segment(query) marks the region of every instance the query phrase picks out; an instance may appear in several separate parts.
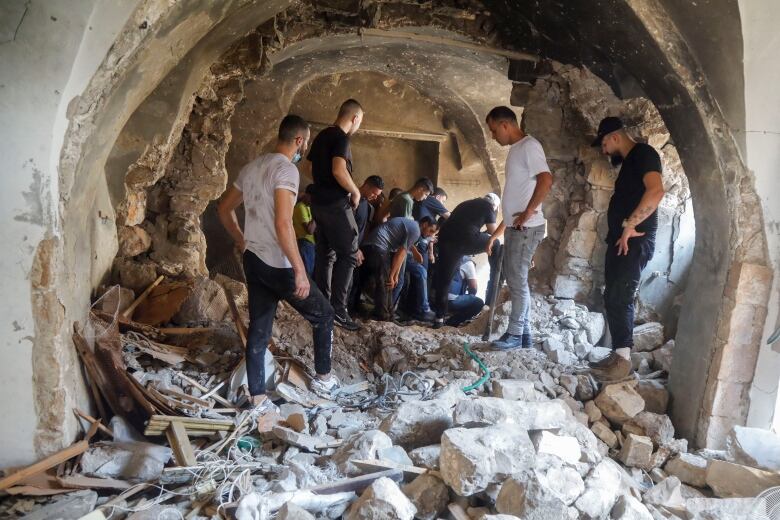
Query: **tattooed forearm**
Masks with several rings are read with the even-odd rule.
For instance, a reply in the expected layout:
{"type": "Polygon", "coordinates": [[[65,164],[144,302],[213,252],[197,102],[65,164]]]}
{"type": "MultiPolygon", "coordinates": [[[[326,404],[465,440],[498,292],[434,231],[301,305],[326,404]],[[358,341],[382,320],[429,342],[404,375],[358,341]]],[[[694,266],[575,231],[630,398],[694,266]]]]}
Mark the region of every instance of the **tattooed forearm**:
{"type": "Polygon", "coordinates": [[[652,205],[644,205],[646,206],[641,206],[636,209],[629,218],[626,224],[631,227],[635,227],[641,223],[655,211],[656,207],[652,205]]]}

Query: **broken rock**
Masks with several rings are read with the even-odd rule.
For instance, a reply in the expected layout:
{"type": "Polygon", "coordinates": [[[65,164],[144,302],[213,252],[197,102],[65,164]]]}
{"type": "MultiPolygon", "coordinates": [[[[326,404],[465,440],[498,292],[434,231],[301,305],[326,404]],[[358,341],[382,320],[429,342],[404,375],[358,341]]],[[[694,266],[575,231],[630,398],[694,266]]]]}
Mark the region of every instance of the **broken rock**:
{"type": "Polygon", "coordinates": [[[681,482],[677,477],[671,476],[660,482],[644,493],[643,498],[645,503],[673,510],[680,510],[684,509],[684,500],[681,493],[681,482]]]}
{"type": "Polygon", "coordinates": [[[737,463],[771,471],[780,471],[780,436],[768,430],[744,427],[735,425],[726,439],[726,449],[730,459],[737,463]]]}
{"type": "Polygon", "coordinates": [[[480,426],[510,423],[518,425],[521,430],[536,430],[560,428],[566,423],[574,420],[571,411],[563,400],[554,400],[542,402],[511,401],[499,398],[487,397],[480,397],[473,399],[460,401],[455,407],[454,416],[454,423],[459,426],[480,426]]]}
{"type": "Polygon", "coordinates": [[[622,424],[636,416],[640,412],[644,410],[645,403],[641,396],[635,391],[630,383],[619,383],[606,386],[596,398],[595,403],[607,419],[616,424],[622,424]]]}
{"type": "Polygon", "coordinates": [[[496,501],[496,510],[503,514],[511,514],[526,520],[533,520],[562,519],[568,517],[568,506],[546,487],[540,484],[534,475],[523,479],[508,478],[503,484],[496,501]]]}
{"type": "Polygon", "coordinates": [[[417,512],[413,503],[401,492],[396,483],[388,478],[384,477],[377,480],[369,487],[363,493],[353,504],[346,513],[345,520],[377,520],[381,519],[394,520],[412,520],[417,512]]]}
{"type": "Polygon", "coordinates": [[[644,411],[639,413],[625,425],[636,425],[644,431],[646,436],[650,437],[655,446],[663,446],[674,440],[674,427],[670,419],[667,415],[661,415],[644,411]]]}
{"type": "Polygon", "coordinates": [[[539,398],[539,395],[534,386],[533,381],[525,380],[498,379],[493,381],[493,396],[510,400],[531,401],[544,400],[539,398]]]}
{"type": "Polygon", "coordinates": [[[574,437],[566,436],[560,436],[548,431],[542,431],[532,435],[532,441],[536,449],[537,453],[544,453],[554,455],[566,462],[571,464],[575,464],[580,461],[581,451],[579,443],[574,437]]]}
{"type": "Polygon", "coordinates": [[[415,401],[404,403],[391,415],[381,423],[379,429],[387,434],[393,442],[399,444],[405,448],[410,449],[439,443],[442,433],[453,425],[452,420],[451,402],[436,399],[427,401],[415,401]]]}
{"type": "Polygon", "coordinates": [[[355,433],[340,447],[336,451],[332,456],[332,460],[337,466],[341,472],[349,476],[355,475],[361,473],[360,469],[351,463],[354,460],[377,459],[381,450],[392,448],[393,446],[391,439],[383,432],[379,430],[370,430],[368,431],[355,433]]]}
{"type": "Polygon", "coordinates": [[[205,322],[223,321],[230,313],[227,300],[223,287],[217,282],[208,278],[204,277],[197,280],[194,284],[191,292],[182,305],[174,319],[178,323],[183,324],[205,322]]]}
{"type": "Polygon", "coordinates": [[[411,501],[417,509],[415,517],[420,520],[432,520],[440,516],[447,507],[449,500],[449,490],[442,480],[432,475],[424,474],[416,478],[409,484],[403,486],[403,492],[411,501]]]}
{"type": "Polygon", "coordinates": [[[486,489],[489,485],[501,482],[508,477],[519,474],[530,468],[535,456],[534,448],[526,431],[512,424],[505,424],[474,429],[462,428],[454,428],[446,431],[442,436],[440,463],[443,480],[461,496],[468,496],[486,489]]]}
{"type": "Polygon", "coordinates": [[[613,507],[611,513],[611,519],[616,520],[653,520],[653,516],[641,502],[635,498],[629,495],[621,495],[613,507]]]}
{"type": "Polygon", "coordinates": [[[681,482],[700,488],[706,486],[706,480],[707,460],[697,455],[689,453],[680,453],[675,457],[668,461],[664,468],[667,474],[678,477],[681,482]]]}
{"type": "Polygon", "coordinates": [[[653,444],[650,438],[633,434],[629,434],[625,440],[619,455],[619,458],[624,465],[631,467],[648,467],[651,457],[653,453],[653,444]]]}
{"type": "Polygon", "coordinates": [[[441,445],[439,444],[434,445],[418,448],[409,452],[409,456],[415,466],[422,467],[433,470],[439,470],[439,460],[441,449],[441,445]]]}
{"type": "Polygon", "coordinates": [[[660,414],[665,414],[668,408],[669,394],[664,385],[657,381],[653,380],[643,380],[638,382],[634,390],[642,397],[645,402],[645,411],[660,414]]]}
{"type": "Polygon", "coordinates": [[[664,341],[664,328],[662,324],[656,322],[652,322],[636,326],[633,333],[634,351],[639,352],[648,352],[653,351],[662,346],[664,341]]]}
{"type": "Polygon", "coordinates": [[[708,465],[705,478],[708,486],[715,492],[716,496],[723,498],[754,497],[770,487],[780,486],[780,474],[724,461],[712,460],[708,465]]]}
{"type": "Polygon", "coordinates": [[[315,520],[314,516],[306,510],[290,501],[282,506],[277,515],[277,520],[315,520]]]}
{"type": "Polygon", "coordinates": [[[622,473],[619,466],[610,459],[605,459],[594,468],[585,481],[585,492],[575,501],[575,507],[581,512],[591,518],[605,518],[610,512],[622,490],[622,473]]]}
{"type": "Polygon", "coordinates": [[[149,481],[159,479],[166,463],[170,460],[172,453],[170,448],[149,443],[135,442],[102,442],[93,444],[82,456],[81,461],[82,472],[89,476],[137,481],[149,481]]]}
{"type": "Polygon", "coordinates": [[[609,448],[614,448],[618,445],[618,441],[617,437],[613,431],[608,427],[601,422],[596,422],[592,425],[591,430],[595,436],[605,443],[609,448]]]}

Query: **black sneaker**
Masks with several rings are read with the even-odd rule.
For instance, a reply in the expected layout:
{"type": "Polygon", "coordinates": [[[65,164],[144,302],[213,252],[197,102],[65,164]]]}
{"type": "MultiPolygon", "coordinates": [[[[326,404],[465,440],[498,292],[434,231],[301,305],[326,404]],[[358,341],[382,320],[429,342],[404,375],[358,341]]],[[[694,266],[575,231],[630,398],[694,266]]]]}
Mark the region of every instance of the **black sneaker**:
{"type": "Polygon", "coordinates": [[[430,322],[435,320],[435,314],[434,312],[429,310],[421,314],[414,314],[411,316],[413,320],[425,322],[430,322]]]}
{"type": "Polygon", "coordinates": [[[522,334],[521,345],[522,343],[522,348],[532,348],[533,346],[533,338],[531,334],[522,334]]]}
{"type": "Polygon", "coordinates": [[[348,313],[344,312],[343,314],[336,312],[334,318],[334,323],[338,326],[346,330],[351,331],[355,331],[360,329],[360,326],[352,320],[348,313]]]}
{"type": "Polygon", "coordinates": [[[498,350],[512,350],[517,349],[522,347],[522,336],[520,335],[505,334],[506,338],[503,337],[500,339],[491,343],[491,348],[498,350]]]}
{"type": "Polygon", "coordinates": [[[444,325],[444,319],[442,318],[436,318],[433,323],[433,329],[439,329],[443,327],[444,325]]]}

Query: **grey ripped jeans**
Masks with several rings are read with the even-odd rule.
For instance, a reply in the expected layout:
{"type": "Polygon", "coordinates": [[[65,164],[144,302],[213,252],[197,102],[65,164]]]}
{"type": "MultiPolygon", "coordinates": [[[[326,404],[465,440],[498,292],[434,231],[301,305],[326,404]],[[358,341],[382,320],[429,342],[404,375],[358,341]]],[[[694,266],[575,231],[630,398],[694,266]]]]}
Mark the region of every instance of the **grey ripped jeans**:
{"type": "Polygon", "coordinates": [[[528,281],[528,272],[535,252],[545,235],[545,225],[521,229],[507,228],[505,232],[505,241],[503,265],[503,269],[510,292],[512,307],[507,333],[514,335],[530,334],[530,317],[531,299],[528,281]]]}

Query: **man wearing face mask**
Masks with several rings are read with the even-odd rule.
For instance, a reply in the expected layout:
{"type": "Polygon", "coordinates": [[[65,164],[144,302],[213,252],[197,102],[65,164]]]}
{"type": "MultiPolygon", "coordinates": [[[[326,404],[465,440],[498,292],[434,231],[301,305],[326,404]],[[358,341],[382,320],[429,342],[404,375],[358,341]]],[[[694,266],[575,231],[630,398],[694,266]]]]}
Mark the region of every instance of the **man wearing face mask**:
{"type": "Polygon", "coordinates": [[[616,117],[607,117],[601,121],[596,139],[591,143],[595,147],[601,147],[603,153],[610,156],[613,165],[621,165],[614,192],[608,208],[608,232],[606,240],[608,246],[605,258],[605,286],[604,297],[606,317],[612,339],[612,353],[604,359],[590,365],[591,371],[597,378],[605,381],[620,379],[629,375],[631,371],[630,353],[633,346],[634,300],[639,284],[642,271],[654,254],[655,236],[658,225],[657,208],[664,195],[661,160],[655,149],[647,144],[635,142],[626,132],[622,121],[616,117]]]}
{"type": "Polygon", "coordinates": [[[332,306],[316,286],[311,285],[297,246],[292,220],[292,214],[299,186],[299,173],[291,160],[306,149],[310,133],[308,124],[299,116],[287,115],[280,125],[277,144],[273,153],[262,155],[243,168],[234,184],[227,189],[218,206],[220,221],[243,253],[244,269],[248,286],[250,319],[246,351],[246,365],[251,404],[258,415],[276,409],[266,394],[264,361],[266,349],[270,339],[278,301],[285,300],[312,325],[316,378],[311,381],[311,390],[326,397],[339,385],[339,380],[331,374],[331,348],[334,314],[332,306]],[[245,207],[245,223],[243,233],[239,225],[234,211],[242,203],[245,207]]]}
{"type": "Polygon", "coordinates": [[[360,327],[352,320],[347,311],[348,294],[354,270],[358,260],[358,228],[353,210],[359,206],[361,194],[352,177],[352,157],[349,139],[359,128],[363,118],[363,109],[357,101],[350,99],[341,105],[336,121],[333,125],[321,131],[313,141],[308,157],[311,162],[314,187],[312,202],[312,212],[317,225],[315,236],[316,245],[315,280],[320,289],[330,299],[335,311],[335,323],[346,330],[356,330],[360,327]]]}

